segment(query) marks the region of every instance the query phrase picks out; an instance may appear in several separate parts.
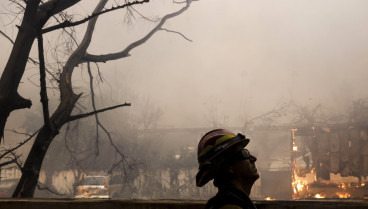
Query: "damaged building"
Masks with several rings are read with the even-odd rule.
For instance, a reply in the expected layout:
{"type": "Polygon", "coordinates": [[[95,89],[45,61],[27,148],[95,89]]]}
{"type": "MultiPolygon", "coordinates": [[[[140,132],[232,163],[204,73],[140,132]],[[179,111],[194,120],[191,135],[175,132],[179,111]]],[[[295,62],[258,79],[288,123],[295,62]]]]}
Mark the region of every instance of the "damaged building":
{"type": "Polygon", "coordinates": [[[368,187],[367,183],[368,169],[368,140],[367,127],[363,126],[354,126],[347,124],[335,124],[331,125],[306,127],[300,127],[296,129],[291,129],[291,158],[293,199],[318,198],[340,198],[363,199],[368,199],[368,187]]]}

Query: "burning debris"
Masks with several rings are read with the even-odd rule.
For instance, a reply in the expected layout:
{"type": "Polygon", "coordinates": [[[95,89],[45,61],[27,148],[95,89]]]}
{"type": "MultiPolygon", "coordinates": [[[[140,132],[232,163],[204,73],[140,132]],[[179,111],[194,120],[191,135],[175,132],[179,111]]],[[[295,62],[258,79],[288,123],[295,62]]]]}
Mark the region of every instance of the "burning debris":
{"type": "Polygon", "coordinates": [[[291,158],[293,199],[318,199],[322,198],[337,199],[368,199],[368,138],[366,128],[359,128],[351,126],[337,126],[333,127],[317,127],[297,129],[291,129],[291,158]]]}

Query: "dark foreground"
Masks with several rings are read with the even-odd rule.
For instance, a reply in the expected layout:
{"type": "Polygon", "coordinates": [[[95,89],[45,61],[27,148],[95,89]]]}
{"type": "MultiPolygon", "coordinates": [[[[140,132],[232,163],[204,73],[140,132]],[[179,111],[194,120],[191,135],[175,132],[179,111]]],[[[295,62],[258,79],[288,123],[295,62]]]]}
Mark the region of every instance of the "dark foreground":
{"type": "MultiPolygon", "coordinates": [[[[22,199],[18,200],[14,199],[0,199],[0,209],[40,209],[44,208],[61,209],[200,209],[204,208],[205,201],[195,200],[137,200],[115,199],[22,199]]],[[[368,209],[368,200],[358,200],[299,200],[297,201],[255,201],[255,204],[258,209],[368,209]]]]}

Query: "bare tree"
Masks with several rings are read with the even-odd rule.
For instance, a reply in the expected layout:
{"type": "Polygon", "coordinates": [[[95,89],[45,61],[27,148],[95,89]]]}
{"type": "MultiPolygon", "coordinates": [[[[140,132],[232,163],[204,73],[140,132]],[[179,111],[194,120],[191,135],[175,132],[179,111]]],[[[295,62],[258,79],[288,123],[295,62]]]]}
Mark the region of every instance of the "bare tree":
{"type": "Polygon", "coordinates": [[[151,103],[149,98],[145,98],[142,102],[142,105],[140,113],[138,116],[138,125],[139,123],[141,127],[139,128],[147,129],[151,128],[155,128],[157,127],[157,123],[163,114],[161,109],[160,108],[155,106],[151,103]]]}
{"type": "MultiPolygon", "coordinates": [[[[73,22],[68,19],[53,26],[44,28],[47,21],[55,15],[80,2],[80,0],[52,0],[45,2],[38,0],[29,0],[23,5],[19,2],[15,1],[24,11],[23,19],[10,56],[7,64],[0,79],[0,137],[3,136],[6,122],[11,112],[20,109],[29,108],[32,104],[30,100],[25,99],[18,94],[18,87],[26,67],[32,45],[35,39],[38,38],[38,46],[39,56],[41,99],[43,110],[44,125],[40,128],[29,154],[22,169],[22,176],[17,187],[13,193],[13,197],[33,197],[34,191],[38,182],[39,174],[43,160],[50,144],[63,126],[69,122],[90,116],[95,116],[97,124],[104,129],[96,114],[106,111],[125,106],[130,106],[130,103],[124,103],[102,109],[97,110],[92,97],[93,111],[72,116],[72,112],[75,108],[77,102],[82,94],[76,94],[73,89],[72,75],[77,66],[84,63],[95,62],[105,62],[124,58],[128,57],[133,49],[143,44],[153,36],[157,31],[164,30],[168,32],[173,32],[162,27],[167,20],[181,14],[189,8],[192,0],[187,0],[183,2],[176,2],[184,5],[182,8],[175,12],[165,15],[158,21],[157,25],[142,38],[130,44],[119,52],[101,55],[88,54],[87,50],[91,42],[97,19],[102,14],[119,9],[130,8],[134,5],[148,3],[149,0],[126,1],[107,10],[105,6],[108,0],[100,0],[92,14],[81,20],[73,22]],[[60,101],[55,111],[51,114],[49,112],[46,82],[46,74],[47,70],[45,64],[44,57],[43,34],[56,30],[79,25],[84,23],[88,23],[87,29],[82,40],[71,54],[59,73],[53,76],[57,80],[60,97],[60,101]]],[[[118,163],[124,163],[124,154],[115,146],[115,151],[120,153],[121,159],[118,163]]],[[[114,146],[110,136],[109,136],[112,146],[114,146]]],[[[108,131],[104,130],[107,135],[108,131]]]]}
{"type": "Polygon", "coordinates": [[[21,156],[20,154],[17,154],[17,150],[36,136],[39,130],[32,134],[22,133],[18,132],[15,130],[7,130],[9,131],[17,134],[24,135],[27,137],[26,139],[16,145],[17,146],[7,148],[3,147],[0,148],[0,158],[1,162],[0,165],[0,169],[3,167],[13,164],[15,164],[21,171],[22,167],[21,156]]]}
{"type": "Polygon", "coordinates": [[[362,98],[352,102],[352,104],[350,112],[350,122],[356,125],[361,126],[367,126],[368,116],[368,98],[362,98]]]}
{"type": "Polygon", "coordinates": [[[260,122],[265,123],[269,125],[274,122],[278,119],[286,114],[289,105],[288,103],[284,103],[266,112],[256,116],[249,118],[244,118],[243,129],[244,132],[247,133],[249,132],[249,128],[257,122],[262,121],[260,122]]]}
{"type": "Polygon", "coordinates": [[[318,123],[326,123],[328,120],[323,109],[323,107],[320,103],[314,106],[303,105],[299,105],[294,102],[292,102],[293,109],[296,116],[293,120],[292,123],[298,125],[304,125],[312,127],[318,123]]]}

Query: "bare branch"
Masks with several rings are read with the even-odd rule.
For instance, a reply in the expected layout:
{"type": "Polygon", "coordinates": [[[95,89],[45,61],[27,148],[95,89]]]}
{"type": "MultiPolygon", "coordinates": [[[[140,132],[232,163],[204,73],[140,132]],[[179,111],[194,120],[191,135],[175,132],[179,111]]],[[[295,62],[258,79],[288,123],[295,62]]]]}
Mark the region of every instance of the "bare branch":
{"type": "MultiPolygon", "coordinates": [[[[6,38],[14,45],[14,41],[6,34],[4,32],[0,30],[0,34],[4,36],[6,38]]],[[[28,59],[35,64],[40,64],[38,62],[33,59],[29,57],[28,59]]]]}
{"type": "Polygon", "coordinates": [[[9,165],[15,163],[16,163],[17,159],[11,159],[11,160],[1,163],[0,164],[0,168],[4,166],[9,165]]]}
{"type": "Polygon", "coordinates": [[[38,11],[38,16],[42,19],[47,19],[52,16],[80,2],[80,0],[50,0],[52,1],[48,1],[39,6],[38,11]]]}
{"type": "Polygon", "coordinates": [[[22,132],[19,132],[14,129],[10,130],[11,129],[6,129],[4,130],[8,131],[18,134],[25,135],[29,137],[32,135],[22,132]]]}
{"type": "Polygon", "coordinates": [[[159,30],[163,30],[168,32],[175,33],[180,35],[185,39],[191,42],[194,42],[181,33],[176,31],[169,30],[167,29],[162,28],[159,30]]]}
{"type": "Polygon", "coordinates": [[[110,110],[112,110],[120,107],[127,106],[131,106],[131,104],[129,103],[122,103],[124,104],[117,105],[95,111],[83,114],[71,116],[69,117],[68,122],[69,122],[80,119],[91,116],[95,114],[96,114],[110,110]]]}
{"type": "Polygon", "coordinates": [[[129,2],[123,5],[110,8],[97,13],[95,13],[91,15],[86,18],[75,22],[65,21],[62,23],[58,25],[52,26],[44,29],[40,32],[43,34],[59,29],[63,28],[68,27],[76,26],[84,23],[88,21],[93,18],[103,14],[106,13],[119,9],[126,8],[124,7],[129,7],[133,5],[141,4],[149,2],[149,0],[141,0],[143,1],[139,1],[129,2]]]}
{"type": "Polygon", "coordinates": [[[121,158],[120,160],[112,165],[112,167],[108,172],[110,175],[112,173],[114,169],[122,163],[125,164],[124,158],[121,158]]]}
{"type": "Polygon", "coordinates": [[[0,29],[0,34],[4,36],[6,38],[13,44],[14,44],[14,41],[7,35],[2,31],[0,29]]]}
{"type": "Polygon", "coordinates": [[[293,105],[296,109],[297,117],[294,121],[294,123],[298,124],[304,121],[305,121],[309,124],[312,125],[319,122],[326,122],[323,120],[326,120],[325,117],[320,117],[322,116],[317,114],[323,114],[322,111],[321,107],[323,107],[319,104],[318,103],[315,107],[301,106],[299,105],[294,102],[292,102],[293,105]]]}
{"type": "MultiPolygon", "coordinates": [[[[6,38],[14,45],[14,41],[7,35],[2,31],[0,29],[0,34],[1,34],[6,38]]],[[[32,58],[30,57],[27,59],[33,63],[33,64],[37,65],[40,63],[38,62],[32,58]]],[[[45,67],[46,72],[47,72],[56,80],[57,80],[55,76],[46,68],[45,67]]]]}
{"type": "MultiPolygon", "coordinates": [[[[91,100],[93,109],[94,111],[98,110],[96,109],[95,100],[95,95],[93,85],[93,76],[91,71],[90,62],[88,62],[87,65],[87,70],[89,75],[90,81],[90,82],[91,100]]],[[[99,128],[98,128],[100,124],[98,117],[98,114],[95,114],[96,126],[96,156],[100,155],[99,154],[99,128]]],[[[102,127],[102,124],[101,125],[102,127]]]]}
{"type": "Polygon", "coordinates": [[[21,155],[22,154],[18,155],[11,149],[9,149],[1,148],[1,152],[5,152],[6,156],[4,156],[1,158],[2,160],[6,159],[8,160],[4,160],[6,161],[0,164],[0,168],[7,165],[13,164],[13,163],[17,165],[20,170],[22,170],[22,162],[20,160],[21,155]]]}
{"type": "MultiPolygon", "coordinates": [[[[72,29],[72,32],[68,32],[64,27],[63,30],[67,35],[68,33],[68,35],[74,42],[78,47],[78,41],[77,43],[76,37],[74,37],[72,33],[73,31],[72,29]]],[[[60,16],[62,19],[67,19],[68,15],[65,13],[61,13],[60,16]]],[[[57,17],[53,16],[54,19],[60,24],[62,23],[57,17]]]]}
{"type": "MultiPolygon", "coordinates": [[[[14,41],[7,35],[2,31],[0,29],[0,34],[4,36],[6,38],[14,45],[14,41]]],[[[40,63],[30,57],[28,57],[28,61],[30,61],[34,64],[36,65],[40,64],[40,63]]],[[[55,76],[46,68],[45,67],[46,72],[50,74],[55,80],[57,80],[55,76]]]]}
{"type": "Polygon", "coordinates": [[[64,143],[67,150],[69,151],[71,159],[72,160],[76,163],[76,166],[80,168],[80,170],[81,168],[84,173],[85,171],[84,169],[83,166],[81,166],[78,160],[74,155],[74,152],[73,151],[69,146],[67,142],[67,135],[70,129],[70,123],[67,123],[67,126],[66,131],[64,137],[64,143]]]}
{"type": "Polygon", "coordinates": [[[48,102],[46,86],[46,78],[45,67],[44,56],[43,51],[44,53],[43,46],[43,38],[41,33],[37,38],[38,40],[38,48],[40,64],[39,69],[40,67],[40,84],[41,88],[40,93],[41,101],[43,109],[43,113],[44,121],[45,126],[47,126],[51,128],[49,113],[48,102]]]}
{"type": "Polygon", "coordinates": [[[160,20],[158,19],[151,19],[145,16],[138,11],[133,7],[129,8],[136,13],[144,19],[151,22],[157,22],[160,20]]]}
{"type": "Polygon", "coordinates": [[[284,103],[286,104],[283,104],[279,107],[273,109],[265,113],[254,117],[250,119],[245,121],[243,125],[244,132],[247,132],[248,127],[254,123],[255,121],[259,120],[263,120],[274,121],[274,119],[279,117],[282,116],[283,112],[285,112],[285,111],[289,105],[290,104],[284,103]]]}
{"type": "MultiPolygon", "coordinates": [[[[22,10],[22,12],[26,9],[25,6],[24,6],[17,1],[13,0],[10,0],[11,2],[17,5],[20,9],[21,12],[22,10]]],[[[24,3],[26,3],[25,1],[24,3]]]]}
{"type": "MultiPolygon", "coordinates": [[[[177,1],[173,0],[173,3],[178,4],[183,4],[187,2],[185,0],[181,1],[177,1]]],[[[195,1],[196,0],[194,0],[194,1],[195,1]]]]}
{"type": "Polygon", "coordinates": [[[185,7],[184,7],[178,11],[164,16],[161,20],[156,27],[155,27],[145,36],[141,39],[135,42],[134,42],[128,46],[123,50],[120,52],[102,55],[92,55],[87,53],[84,57],[83,59],[84,61],[99,62],[105,62],[122,58],[130,56],[130,51],[135,48],[143,44],[153,36],[157,31],[161,29],[164,24],[168,19],[172,18],[181,14],[188,9],[192,1],[193,0],[187,0],[186,3],[187,3],[185,7]]]}
{"type": "MultiPolygon", "coordinates": [[[[69,26],[61,27],[64,23],[76,24],[83,21],[88,22],[88,26],[84,37],[77,49],[65,52],[69,57],[62,68],[51,68],[52,71],[60,70],[60,80],[58,80],[60,92],[60,103],[50,119],[47,106],[46,78],[45,71],[47,70],[40,52],[40,66],[41,79],[41,94],[43,98],[44,118],[45,125],[27,140],[16,147],[11,149],[7,154],[2,156],[8,159],[11,152],[34,137],[33,136],[39,133],[32,148],[25,162],[22,177],[12,197],[32,197],[36,186],[40,188],[41,184],[37,185],[40,169],[48,148],[54,138],[65,123],[90,116],[95,115],[98,128],[101,127],[108,137],[112,146],[121,157],[121,159],[115,158],[114,163],[119,162],[113,166],[122,166],[127,169],[132,166],[123,153],[113,142],[110,134],[99,120],[97,114],[106,111],[125,106],[131,106],[130,102],[98,110],[94,104],[94,112],[70,116],[80,96],[73,92],[72,79],[72,75],[75,67],[84,62],[83,58],[92,39],[92,36],[98,16],[107,12],[126,7],[140,3],[149,2],[149,0],[144,0],[129,2],[128,0],[122,1],[125,5],[119,6],[109,9],[104,8],[108,0],[101,0],[90,17],[74,23],[67,22],[68,18],[62,23],[43,30],[44,24],[51,16],[66,9],[80,1],[81,0],[49,0],[45,1],[35,0],[23,0],[27,4],[26,9],[22,24],[19,28],[23,31],[30,26],[37,25],[36,30],[25,31],[24,35],[26,44],[15,42],[17,52],[12,54],[12,60],[15,60],[6,68],[6,72],[15,72],[11,69],[17,69],[21,74],[16,74],[15,81],[2,84],[0,89],[10,89],[15,91],[23,74],[32,43],[38,34],[41,53],[43,48],[40,29],[42,32],[53,27],[56,31],[57,27],[64,28],[69,26]],[[50,123],[57,128],[55,131],[46,126],[50,123]],[[12,83],[18,84],[13,88],[7,88],[12,83]],[[72,52],[70,56],[68,52],[72,52]]],[[[139,42],[134,42],[127,47],[127,54],[134,48],[139,46],[145,42],[156,32],[160,29],[166,20],[182,13],[189,7],[191,0],[187,0],[187,6],[177,12],[165,16],[156,27],[139,42]]],[[[69,148],[75,149],[73,146],[69,148]]],[[[73,42],[69,41],[67,44],[73,42]]]]}
{"type": "MultiPolygon", "coordinates": [[[[113,165],[109,172],[112,172],[113,169],[121,163],[122,163],[124,167],[126,163],[126,157],[119,149],[115,144],[112,139],[110,132],[106,129],[100,121],[98,115],[99,114],[95,114],[96,126],[96,157],[99,153],[99,127],[104,131],[108,138],[110,142],[110,144],[115,150],[119,155],[121,157],[120,161],[114,164],[113,165]]],[[[90,62],[87,63],[87,68],[90,79],[90,84],[91,98],[93,110],[96,111],[95,99],[95,95],[93,85],[93,76],[91,71],[90,62]]],[[[99,66],[96,63],[97,67],[99,66]]]]}
{"type": "Polygon", "coordinates": [[[40,129],[38,130],[34,133],[28,138],[24,141],[20,143],[15,147],[11,149],[0,155],[0,159],[2,158],[11,152],[14,151],[29,141],[40,131],[40,129]]]}
{"type": "Polygon", "coordinates": [[[96,65],[98,74],[100,79],[99,80],[103,83],[104,80],[100,70],[100,68],[98,64],[99,63],[95,63],[96,65]]]}
{"type": "Polygon", "coordinates": [[[9,153],[13,156],[14,162],[21,171],[22,171],[22,164],[23,164],[21,160],[20,161],[20,157],[23,155],[19,154],[21,155],[17,155],[12,151],[9,153]]]}

